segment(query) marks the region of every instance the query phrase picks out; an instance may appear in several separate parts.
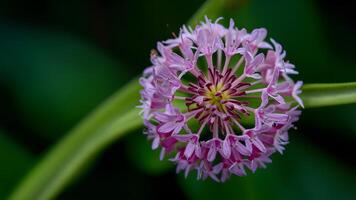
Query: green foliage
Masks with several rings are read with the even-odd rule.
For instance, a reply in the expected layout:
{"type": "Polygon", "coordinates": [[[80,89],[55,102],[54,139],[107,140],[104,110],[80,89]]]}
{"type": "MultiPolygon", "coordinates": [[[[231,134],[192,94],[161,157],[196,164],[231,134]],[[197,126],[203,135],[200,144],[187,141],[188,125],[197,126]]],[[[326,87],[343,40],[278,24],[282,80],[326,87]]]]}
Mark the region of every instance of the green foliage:
{"type": "MultiPolygon", "coordinates": [[[[124,70],[116,76],[114,67],[117,63],[101,53],[95,48],[62,35],[25,31],[17,36],[11,29],[4,28],[0,33],[3,37],[11,40],[0,40],[2,45],[0,48],[5,55],[2,61],[1,75],[7,78],[8,87],[13,87],[21,112],[28,119],[28,123],[34,125],[36,131],[48,138],[56,137],[44,135],[57,128],[63,130],[67,128],[102,98],[110,92],[116,84],[125,82],[128,76],[124,70]],[[98,65],[103,66],[102,71],[90,71],[98,65]],[[84,99],[89,99],[85,105],[81,104],[84,99]]],[[[53,147],[21,183],[11,196],[12,199],[44,199],[53,198],[75,179],[83,168],[98,156],[101,151],[118,139],[129,133],[136,133],[125,139],[127,153],[137,168],[152,175],[160,174],[173,167],[170,163],[159,161],[158,151],[152,151],[148,142],[135,131],[142,123],[138,114],[139,110],[134,107],[138,104],[140,87],[136,78],[134,79],[102,104],[53,147]]],[[[272,164],[265,170],[260,170],[246,177],[233,177],[231,181],[221,185],[210,181],[201,182],[195,181],[192,175],[185,181],[180,173],[179,182],[188,197],[192,199],[269,199],[305,199],[348,199],[356,195],[353,190],[355,178],[350,170],[330,159],[300,138],[289,145],[285,156],[275,155],[272,164]]],[[[343,73],[330,68],[325,68],[326,65],[335,65],[340,61],[332,56],[325,43],[317,12],[309,1],[287,1],[277,0],[272,2],[260,0],[252,1],[208,0],[189,21],[188,25],[194,25],[206,15],[212,18],[224,15],[226,24],[229,16],[233,17],[239,27],[254,28],[258,26],[265,26],[276,40],[281,42],[288,51],[288,56],[302,74],[304,82],[328,82],[343,81],[342,77],[343,73]],[[323,70],[323,76],[314,75],[323,70]]],[[[355,83],[343,84],[305,84],[303,97],[306,108],[352,103],[356,103],[355,94],[355,83]]],[[[5,146],[6,152],[19,154],[16,160],[2,160],[2,164],[7,162],[23,164],[19,170],[19,177],[27,168],[25,162],[31,166],[34,159],[13,150],[7,138],[0,138],[0,146],[5,146]]],[[[331,108],[325,114],[339,116],[336,123],[344,124],[356,127],[353,121],[355,110],[331,108]]],[[[136,51],[137,46],[131,44],[128,48],[128,53],[136,51]]],[[[320,116],[321,112],[309,113],[309,120],[316,116],[320,116]]],[[[352,70],[346,76],[346,80],[352,80],[351,75],[356,71],[352,70]]],[[[129,44],[133,41],[121,41],[129,44]]],[[[140,56],[144,50],[138,50],[140,56]]],[[[146,14],[150,11],[143,9],[146,14]]],[[[319,118],[319,123],[324,122],[319,118]]],[[[7,178],[4,174],[0,175],[7,178]]]]}
{"type": "Polygon", "coordinates": [[[42,138],[49,139],[57,139],[87,113],[94,108],[94,106],[114,92],[118,85],[123,84],[129,80],[125,70],[118,71],[116,68],[120,65],[115,61],[96,48],[68,35],[59,33],[54,33],[38,29],[27,29],[24,27],[12,27],[4,24],[0,24],[0,52],[2,55],[0,61],[0,78],[3,79],[8,88],[13,92],[15,103],[26,124],[34,133],[38,133],[42,138]]]}

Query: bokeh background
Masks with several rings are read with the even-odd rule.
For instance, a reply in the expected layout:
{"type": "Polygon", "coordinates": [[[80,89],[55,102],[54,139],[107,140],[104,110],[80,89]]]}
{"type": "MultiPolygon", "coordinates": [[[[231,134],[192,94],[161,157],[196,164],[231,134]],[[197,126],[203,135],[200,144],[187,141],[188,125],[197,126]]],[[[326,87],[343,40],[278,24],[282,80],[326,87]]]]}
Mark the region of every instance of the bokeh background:
{"type": "MultiPolygon", "coordinates": [[[[188,21],[198,8],[203,4],[205,0],[182,0],[176,1],[154,0],[93,0],[87,1],[51,0],[28,1],[24,0],[1,0],[0,6],[0,199],[5,199],[16,185],[54,144],[84,116],[128,81],[138,76],[149,63],[149,53],[158,40],[163,40],[178,32],[180,26],[188,21]]],[[[193,173],[186,180],[181,174],[175,175],[174,166],[167,161],[160,162],[156,151],[151,151],[149,143],[142,134],[142,130],[134,131],[112,145],[82,171],[78,178],[59,195],[59,199],[212,199],[356,199],[356,105],[340,106],[305,110],[296,130],[290,133],[291,138],[284,155],[273,155],[273,163],[266,168],[246,177],[235,177],[223,184],[206,181],[196,181],[193,173]]],[[[300,72],[297,78],[307,83],[356,81],[356,66],[354,60],[356,46],[354,8],[349,1],[293,0],[232,0],[225,6],[224,23],[231,17],[235,19],[238,27],[254,28],[265,27],[269,30],[269,36],[282,43],[286,50],[288,59],[295,64],[300,72]]]]}

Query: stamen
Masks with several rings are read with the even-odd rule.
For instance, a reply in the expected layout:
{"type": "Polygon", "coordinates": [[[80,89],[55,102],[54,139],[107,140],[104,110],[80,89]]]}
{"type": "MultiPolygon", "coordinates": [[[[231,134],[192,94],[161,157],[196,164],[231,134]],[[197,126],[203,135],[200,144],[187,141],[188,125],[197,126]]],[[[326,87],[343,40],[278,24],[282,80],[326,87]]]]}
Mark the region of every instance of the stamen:
{"type": "Polygon", "coordinates": [[[197,133],[199,136],[203,130],[205,126],[208,121],[208,119],[206,119],[202,124],[199,129],[197,133]]]}
{"type": "Polygon", "coordinates": [[[179,96],[174,96],[174,99],[179,100],[186,100],[187,97],[179,96]]]}
{"type": "Polygon", "coordinates": [[[196,94],[194,92],[189,89],[186,85],[182,84],[181,84],[180,88],[178,90],[185,93],[196,94]]]}
{"type": "Polygon", "coordinates": [[[259,88],[261,89],[257,89],[245,91],[247,95],[248,94],[261,92],[266,88],[259,88]]]}
{"type": "Polygon", "coordinates": [[[232,118],[233,122],[237,125],[242,132],[246,131],[245,130],[245,129],[236,119],[232,118]]]}
{"type": "Polygon", "coordinates": [[[227,70],[228,66],[230,62],[231,56],[226,55],[225,62],[223,69],[222,74],[226,74],[225,73],[227,70]]]}
{"type": "Polygon", "coordinates": [[[225,122],[224,125],[226,133],[226,134],[230,134],[230,130],[228,126],[229,126],[227,122],[225,122]]]}
{"type": "Polygon", "coordinates": [[[198,77],[202,75],[201,71],[199,70],[195,67],[193,67],[193,68],[188,71],[193,75],[193,76],[198,77]]]}
{"type": "Polygon", "coordinates": [[[262,82],[262,80],[258,80],[258,81],[251,82],[250,85],[255,85],[262,82]]]}
{"type": "Polygon", "coordinates": [[[213,137],[216,138],[218,137],[219,128],[218,130],[219,126],[219,121],[221,120],[215,120],[213,126],[213,132],[212,130],[213,134],[213,137]]]}
{"type": "Polygon", "coordinates": [[[239,78],[234,81],[232,85],[234,86],[240,83],[241,81],[242,83],[242,79],[243,81],[246,77],[246,74],[242,74],[239,78]]]}
{"type": "Polygon", "coordinates": [[[230,96],[233,98],[262,98],[259,96],[250,96],[247,95],[243,96],[230,96]]]}
{"type": "Polygon", "coordinates": [[[186,123],[183,128],[184,128],[184,129],[188,134],[192,134],[192,132],[186,123]]]}
{"type": "Polygon", "coordinates": [[[207,55],[205,57],[207,61],[208,67],[209,68],[211,68],[212,70],[213,67],[212,54],[207,55]]]}
{"type": "Polygon", "coordinates": [[[204,108],[197,108],[199,109],[192,110],[189,112],[183,113],[184,117],[185,115],[186,121],[187,121],[192,118],[192,117],[203,109],[204,108]]]}
{"type": "Polygon", "coordinates": [[[238,70],[244,60],[244,57],[241,57],[237,63],[234,67],[232,71],[234,73],[238,70]]]}
{"type": "Polygon", "coordinates": [[[249,111],[254,113],[257,109],[246,106],[244,106],[245,109],[249,111]]]}
{"type": "Polygon", "coordinates": [[[222,51],[220,48],[217,52],[217,69],[220,70],[221,68],[222,55],[222,51]]]}

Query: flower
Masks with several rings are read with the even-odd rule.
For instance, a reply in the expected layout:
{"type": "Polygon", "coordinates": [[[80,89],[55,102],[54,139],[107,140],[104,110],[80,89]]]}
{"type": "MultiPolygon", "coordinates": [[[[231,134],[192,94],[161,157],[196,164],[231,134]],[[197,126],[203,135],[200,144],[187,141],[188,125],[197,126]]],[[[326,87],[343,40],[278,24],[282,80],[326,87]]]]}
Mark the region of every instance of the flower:
{"type": "Polygon", "coordinates": [[[271,39],[271,44],[265,41],[267,33],[265,28],[256,29],[249,33],[244,29],[238,30],[231,19],[228,29],[219,24],[220,18],[214,22],[207,19],[194,29],[183,26],[178,37],[157,44],[157,51],[153,50],[151,54],[152,66],[145,70],[139,83],[144,87],[141,93],[141,101],[142,115],[148,138],[153,140],[152,149],[161,148],[161,160],[166,155],[177,164],[177,172],[184,171],[186,176],[193,170],[197,170],[198,179],[204,179],[209,177],[216,181],[225,181],[232,175],[243,176],[247,174],[245,169],[255,170],[271,162],[270,155],[276,152],[283,153],[288,142],[288,130],[294,127],[293,123],[297,121],[301,112],[297,109],[304,104],[300,97],[302,81],[294,82],[289,76],[297,73],[294,65],[285,60],[286,53],[278,43],[271,39]],[[252,119],[252,123],[248,125],[243,123],[245,118],[252,119]]]}

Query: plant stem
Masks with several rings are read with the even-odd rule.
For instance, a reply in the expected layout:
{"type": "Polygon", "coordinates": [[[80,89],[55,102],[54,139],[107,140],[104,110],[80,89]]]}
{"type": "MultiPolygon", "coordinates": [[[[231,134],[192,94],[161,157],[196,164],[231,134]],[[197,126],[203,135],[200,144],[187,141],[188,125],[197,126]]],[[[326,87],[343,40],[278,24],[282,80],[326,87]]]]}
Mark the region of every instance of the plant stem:
{"type": "Polygon", "coordinates": [[[67,183],[69,183],[87,162],[91,160],[106,147],[128,132],[141,126],[141,120],[139,114],[139,109],[135,108],[135,104],[138,104],[139,92],[140,87],[135,78],[134,81],[130,83],[111,97],[83,121],[63,139],[48,152],[42,160],[29,174],[14,192],[10,198],[15,200],[22,199],[49,199],[55,197],[67,183]]]}
{"type": "Polygon", "coordinates": [[[336,83],[330,84],[326,83],[320,84],[307,84],[303,86],[302,91],[301,98],[302,98],[306,108],[309,108],[325,106],[329,106],[345,104],[356,103],[356,82],[352,82],[350,83],[336,83]]]}

